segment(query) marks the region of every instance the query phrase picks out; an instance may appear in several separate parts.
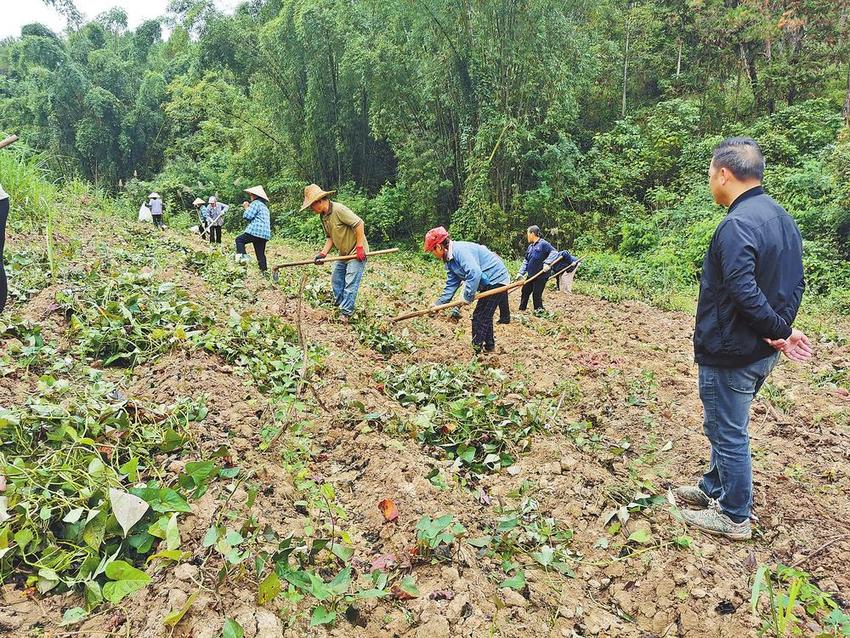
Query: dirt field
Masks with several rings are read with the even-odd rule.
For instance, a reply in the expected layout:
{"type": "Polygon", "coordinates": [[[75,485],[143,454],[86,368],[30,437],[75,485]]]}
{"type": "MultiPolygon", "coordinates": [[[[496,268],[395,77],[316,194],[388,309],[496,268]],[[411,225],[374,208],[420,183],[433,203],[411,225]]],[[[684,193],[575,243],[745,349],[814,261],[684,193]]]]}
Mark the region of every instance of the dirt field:
{"type": "MultiPolygon", "coordinates": [[[[515,450],[516,464],[471,480],[450,460],[397,425],[419,412],[393,398],[381,373],[410,366],[457,365],[471,361],[469,310],[458,323],[440,315],[392,326],[416,345],[413,351],[385,356],[362,344],[354,328],[338,323],[330,306],[304,302],[300,321],[307,345],[321,349],[321,364],[309,374],[313,389],[294,410],[293,425],[264,451],[262,432],[275,408],[240,367],[199,349],[176,348],[131,370],[107,371],[129,396],[167,406],[179,398],[205,395],[208,415],[194,435],[199,451],[211,454],[223,445],[260,487],[251,508],[245,482],[230,492],[216,482],[180,522],[182,548],[193,557],[172,568],[152,570],[153,583],[72,628],[57,627],[64,610],[82,603],[75,593],[40,597],[12,582],[3,587],[0,633],[11,636],[107,636],[212,638],[220,634],[225,617],[239,621],[247,637],[322,636],[441,638],[451,636],[754,636],[761,620],[750,609],[750,583],[758,564],[779,562],[809,571],[819,587],[845,606],[850,598],[850,404],[846,390],[820,381],[850,365],[850,347],[843,341],[818,339],[816,361],[804,367],[782,360],[754,407],[752,426],[757,524],[752,542],[732,543],[684,527],[661,501],[669,486],[696,481],[708,460],[691,346],[692,316],[658,310],[638,302],[613,304],[584,296],[562,294],[548,288],[544,316],[515,312],[511,325],[496,325],[497,354],[480,357],[481,374],[502,378],[500,401],[514,410],[545,405],[545,426],[515,450]],[[375,560],[388,557],[415,581],[419,595],[363,600],[331,627],[309,627],[309,602],[282,594],[261,606],[257,601],[259,582],[247,564],[218,581],[223,560],[201,545],[211,521],[226,508],[279,536],[311,534],[301,482],[332,484],[336,501],[332,524],[350,540],[354,573],[368,573],[375,560]],[[506,511],[520,511],[524,522],[549,520],[570,532],[565,573],[541,567],[518,551],[526,584],[499,588],[506,577],[502,560],[462,541],[428,559],[412,553],[419,518],[453,514],[470,539],[492,533],[506,511]],[[163,626],[163,618],[198,594],[187,614],[174,628],[163,626]],[[395,501],[399,518],[388,523],[377,504],[384,499],[395,501]]],[[[297,324],[297,273],[286,273],[285,286],[261,279],[252,263],[244,300],[230,296],[188,267],[179,250],[172,260],[154,266],[154,276],[185,289],[193,300],[224,317],[231,306],[297,324]]],[[[395,258],[370,262],[358,304],[362,311],[386,316],[432,303],[443,283],[429,272],[395,258]]],[[[55,286],[12,311],[44,324],[44,337],[66,348],[63,316],[50,312],[55,286]]],[[[35,387],[35,379],[20,375],[0,379],[0,403],[18,402],[35,387]]],[[[199,240],[168,231],[174,245],[209,251],[199,240]]],[[[327,289],[328,269],[309,267],[310,286],[327,289]]],[[[304,255],[289,247],[271,246],[270,263],[304,255]]],[[[186,462],[178,454],[160,455],[161,467],[175,473],[186,462]]],[[[822,629],[807,619],[803,635],[817,635],[822,629]]]]}

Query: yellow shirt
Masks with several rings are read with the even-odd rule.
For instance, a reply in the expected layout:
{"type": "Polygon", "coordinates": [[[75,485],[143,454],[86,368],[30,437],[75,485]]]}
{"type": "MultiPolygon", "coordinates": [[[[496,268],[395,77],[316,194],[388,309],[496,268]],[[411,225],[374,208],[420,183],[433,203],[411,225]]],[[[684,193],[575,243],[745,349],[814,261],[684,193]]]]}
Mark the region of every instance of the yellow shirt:
{"type": "MultiPolygon", "coordinates": [[[[320,216],[326,236],[332,240],[340,255],[349,255],[354,253],[357,243],[357,237],[356,230],[357,226],[363,224],[363,220],[347,207],[339,203],[331,201],[328,212],[320,216]]],[[[368,242],[364,240],[363,248],[367,253],[369,250],[368,242]]]]}

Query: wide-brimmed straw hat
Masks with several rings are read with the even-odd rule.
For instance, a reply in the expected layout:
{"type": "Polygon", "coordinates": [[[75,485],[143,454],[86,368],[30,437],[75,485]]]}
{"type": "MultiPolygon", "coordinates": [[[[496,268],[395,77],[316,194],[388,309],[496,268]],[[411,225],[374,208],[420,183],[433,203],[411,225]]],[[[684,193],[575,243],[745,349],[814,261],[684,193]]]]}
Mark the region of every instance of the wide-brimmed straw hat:
{"type": "Polygon", "coordinates": [[[200,204],[204,204],[205,203],[203,199],[198,197],[192,202],[193,206],[196,206],[200,204]]]}
{"type": "Polygon", "coordinates": [[[335,190],[327,191],[324,190],[316,184],[311,184],[304,188],[304,199],[299,212],[303,212],[315,202],[320,200],[336,192],[335,190]]]}
{"type": "Polygon", "coordinates": [[[160,197],[158,193],[154,192],[151,192],[148,197],[151,199],[159,199],[160,197]]]}
{"type": "Polygon", "coordinates": [[[254,195],[266,201],[270,201],[264,189],[261,185],[251,187],[244,190],[244,192],[254,195]]]}

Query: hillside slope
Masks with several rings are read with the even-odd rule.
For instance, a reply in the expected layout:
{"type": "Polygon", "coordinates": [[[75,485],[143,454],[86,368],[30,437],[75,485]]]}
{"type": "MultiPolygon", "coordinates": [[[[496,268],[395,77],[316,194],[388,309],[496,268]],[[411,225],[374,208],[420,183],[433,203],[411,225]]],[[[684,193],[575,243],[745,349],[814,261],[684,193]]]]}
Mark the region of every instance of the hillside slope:
{"type": "MultiPolygon", "coordinates": [[[[498,355],[472,359],[468,323],[439,316],[387,327],[380,319],[431,303],[442,283],[437,268],[407,254],[370,262],[359,300],[362,315],[352,327],[336,323],[328,298],[328,268],[288,269],[276,283],[229,261],[229,236],[221,252],[175,230],[164,233],[92,215],[82,237],[56,239],[67,255],[53,283],[19,267],[35,283],[12,302],[4,322],[0,411],[5,449],[0,457],[10,505],[0,630],[8,635],[218,636],[231,618],[248,636],[732,636],[753,635],[762,622],[749,606],[751,580],[759,564],[798,564],[841,606],[850,596],[850,407],[846,387],[850,354],[842,325],[818,342],[818,359],[804,368],[782,361],[754,407],[752,431],[759,524],[753,542],[733,544],[684,528],[664,503],[665,488],[698,478],[708,456],[691,348],[692,317],[629,301],[618,304],[548,290],[544,315],[517,314],[509,326],[497,326],[498,355]],[[67,517],[78,492],[89,498],[81,509],[97,510],[100,465],[116,468],[116,486],[174,487],[190,510],[149,510],[127,539],[108,517],[92,541],[88,520],[78,529],[81,539],[65,564],[50,563],[50,534],[67,537],[75,522],[67,517]],[[105,557],[118,550],[152,579],[120,601],[60,628],[65,610],[86,606],[83,582],[105,582],[79,565],[81,555],[105,557]],[[51,424],[75,413],[92,433],[66,444],[51,424]],[[91,428],[91,420],[115,408],[133,420],[131,426],[91,428]],[[39,470],[63,476],[64,486],[37,494],[39,470]],[[46,513],[11,506],[35,502],[52,490],[46,513]],[[49,469],[45,449],[60,449],[62,468],[49,469]],[[303,384],[299,325],[310,357],[303,384]],[[388,498],[399,515],[389,523],[378,504],[388,498]],[[30,525],[36,535],[29,548],[15,534],[30,525]]],[[[306,255],[308,248],[271,243],[270,264],[306,255]]],[[[805,635],[815,635],[826,626],[824,608],[800,621],[805,635]]],[[[11,236],[10,248],[38,246],[40,237],[11,236]]]]}

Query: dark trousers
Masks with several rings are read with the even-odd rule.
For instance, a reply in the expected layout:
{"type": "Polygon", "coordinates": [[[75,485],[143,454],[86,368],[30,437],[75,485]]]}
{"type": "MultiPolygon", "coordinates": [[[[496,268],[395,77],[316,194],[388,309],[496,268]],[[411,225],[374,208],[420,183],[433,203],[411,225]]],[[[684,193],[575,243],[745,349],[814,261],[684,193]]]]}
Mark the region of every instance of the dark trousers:
{"type": "Polygon", "coordinates": [[[510,322],[511,315],[510,306],[510,301],[509,296],[506,292],[504,295],[497,295],[500,299],[498,307],[499,309],[499,322],[506,324],[510,322]]]}
{"type": "MultiPolygon", "coordinates": [[[[478,300],[472,315],[472,343],[474,348],[478,350],[484,348],[492,350],[495,346],[493,319],[497,307],[504,303],[508,296],[506,292],[483,298],[478,300]]],[[[489,286],[480,288],[482,291],[490,290],[501,286],[489,286]]]]}
{"type": "Polygon", "coordinates": [[[548,279],[548,274],[544,274],[529,282],[523,285],[521,289],[521,298],[519,308],[521,310],[526,310],[528,303],[529,297],[533,298],[534,310],[543,310],[543,292],[548,279]]]}
{"type": "Polygon", "coordinates": [[[267,263],[265,253],[265,249],[267,240],[252,235],[248,233],[243,233],[235,238],[236,250],[237,254],[246,254],[246,244],[251,243],[253,245],[259,268],[262,272],[267,270],[267,263]]]}
{"type": "Polygon", "coordinates": [[[5,198],[0,201],[0,313],[2,313],[5,307],[8,293],[7,288],[7,279],[4,264],[3,254],[5,241],[5,230],[10,204],[10,198],[5,198]]]}
{"type": "Polygon", "coordinates": [[[222,230],[221,226],[213,226],[209,228],[209,240],[211,244],[214,243],[221,244],[222,230]]]}
{"type": "Polygon", "coordinates": [[[162,215],[152,215],[153,222],[155,226],[161,230],[164,230],[164,225],[162,219],[162,215]]]}

